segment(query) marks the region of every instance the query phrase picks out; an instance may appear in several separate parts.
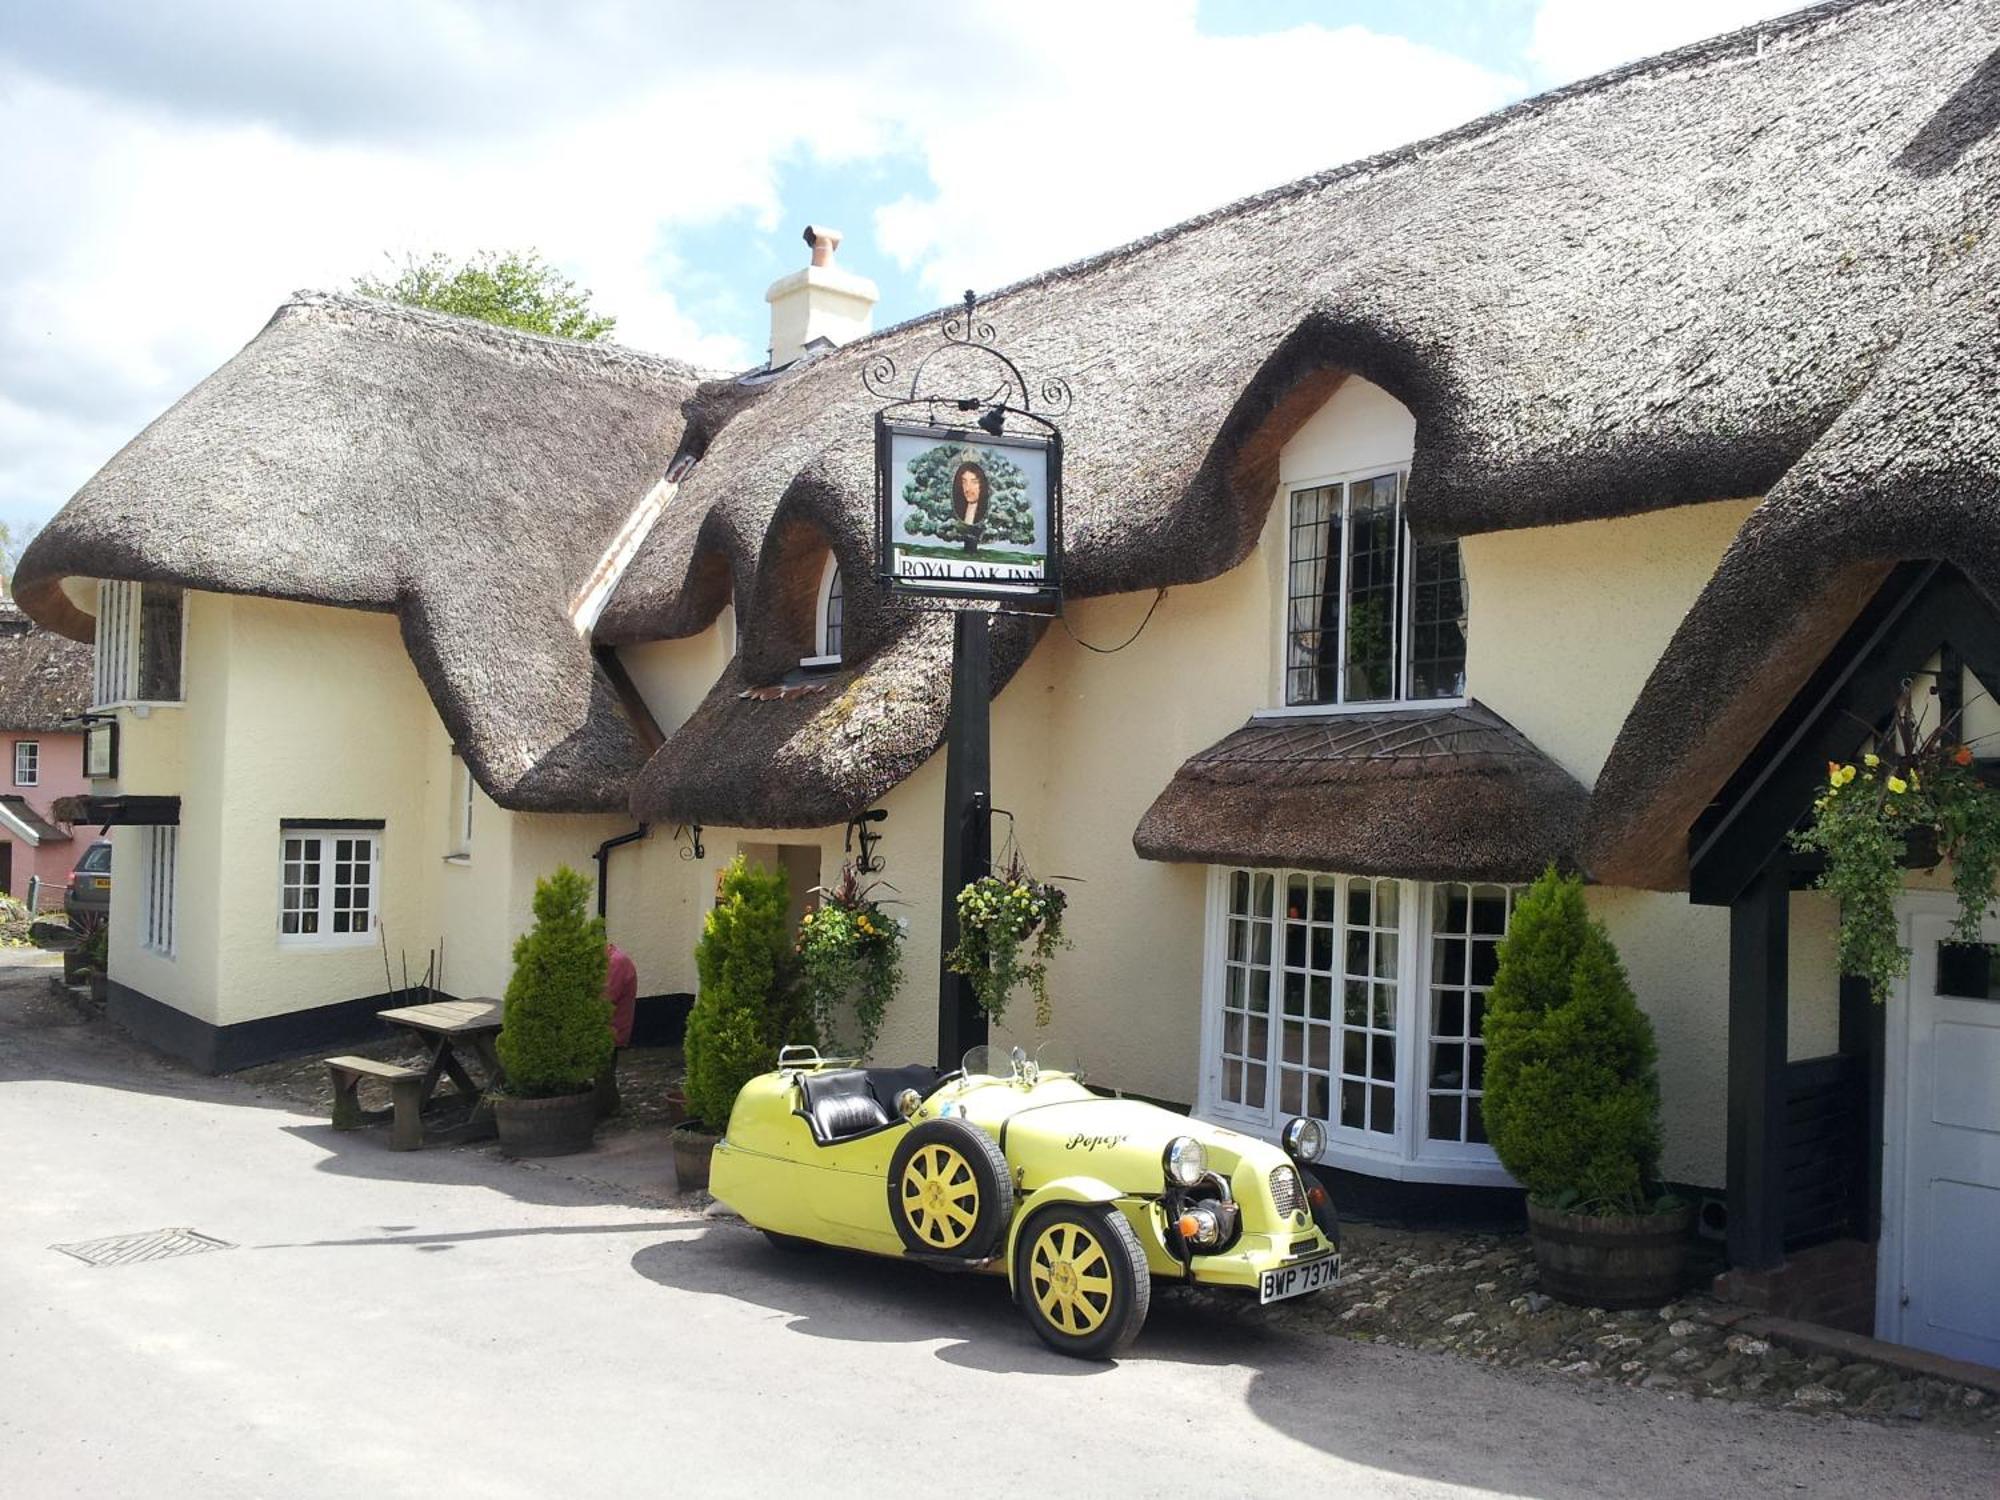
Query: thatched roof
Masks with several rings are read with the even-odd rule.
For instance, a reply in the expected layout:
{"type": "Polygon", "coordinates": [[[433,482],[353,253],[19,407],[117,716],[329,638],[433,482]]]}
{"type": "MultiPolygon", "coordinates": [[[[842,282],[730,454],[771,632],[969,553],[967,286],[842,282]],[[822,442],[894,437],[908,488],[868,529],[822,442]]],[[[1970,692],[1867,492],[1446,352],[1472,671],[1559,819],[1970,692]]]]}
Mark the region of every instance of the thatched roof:
{"type": "Polygon", "coordinates": [[[93,624],[60,590],[65,575],[168,581],[194,588],[392,612],[441,717],[484,789],[507,808],[618,808],[645,753],[566,610],[613,536],[680,450],[698,380],[687,367],[620,348],[537,337],[364,299],[301,292],[242,351],[178,402],[103,467],[26,550],[15,579],[21,606],[43,623],[87,641],[93,624]]]}
{"type": "MultiPolygon", "coordinates": [[[[1599,778],[1586,840],[1586,861],[1597,878],[1632,885],[1679,889],[1687,882],[1688,828],[1799,690],[1898,561],[1947,559],[2000,607],[2000,255],[1990,240],[1970,235],[1946,249],[1928,308],[1909,325],[1871,383],[1752,514],[1674,637],[1625,723],[1599,778]]],[[[1984,119],[2000,124],[2000,64],[1984,70],[1984,119]]]]}
{"type": "Polygon", "coordinates": [[[0,731],[55,732],[89,707],[93,684],[92,650],[58,633],[34,626],[11,599],[0,598],[0,731]]]}
{"type": "MultiPolygon", "coordinates": [[[[1436,139],[1298,182],[998,294],[979,308],[1031,376],[1067,375],[1078,399],[1066,423],[1066,586],[1086,596],[1213,578],[1249,555],[1275,491],[1277,450],[1349,371],[1389,389],[1417,418],[1409,506],[1421,531],[1455,533],[1576,521],[1769,491],[1849,413],[1982,232],[1995,198],[1990,130],[2000,0],[1844,0],[1534,99],[1436,139]]],[[[814,793],[794,800],[776,786],[755,821],[794,825],[863,804],[884,773],[942,737],[946,641],[876,595],[868,553],[872,477],[866,363],[887,356],[905,371],[938,342],[929,318],[837,350],[775,383],[723,427],[627,575],[599,628],[604,640],[635,641],[700,630],[734,591],[743,659],[640,786],[635,811],[721,812],[711,795],[783,760],[814,793]],[[842,561],[860,691],[913,704],[882,744],[837,733],[835,699],[806,699],[782,715],[736,695],[743,681],[769,681],[800,655],[799,559],[828,544],[842,561]]]]}
{"type": "Polygon", "coordinates": [[[1186,761],[1142,819],[1133,840],[1140,856],[1159,860],[1314,869],[1418,879],[1529,881],[1551,864],[1570,867],[1587,797],[1583,787],[1499,716],[1475,702],[1469,706],[1257,719],[1186,761]]]}

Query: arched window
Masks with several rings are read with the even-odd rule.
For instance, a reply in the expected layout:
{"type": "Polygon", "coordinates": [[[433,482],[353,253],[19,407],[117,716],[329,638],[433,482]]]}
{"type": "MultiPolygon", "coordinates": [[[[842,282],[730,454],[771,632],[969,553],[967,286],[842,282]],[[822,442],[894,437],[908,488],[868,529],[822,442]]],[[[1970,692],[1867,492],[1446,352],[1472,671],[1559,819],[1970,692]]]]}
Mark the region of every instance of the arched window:
{"type": "Polygon", "coordinates": [[[824,568],[819,590],[815,622],[815,655],[808,660],[815,665],[828,665],[841,662],[843,651],[843,630],[844,596],[843,582],[837,560],[829,554],[824,568]]]}

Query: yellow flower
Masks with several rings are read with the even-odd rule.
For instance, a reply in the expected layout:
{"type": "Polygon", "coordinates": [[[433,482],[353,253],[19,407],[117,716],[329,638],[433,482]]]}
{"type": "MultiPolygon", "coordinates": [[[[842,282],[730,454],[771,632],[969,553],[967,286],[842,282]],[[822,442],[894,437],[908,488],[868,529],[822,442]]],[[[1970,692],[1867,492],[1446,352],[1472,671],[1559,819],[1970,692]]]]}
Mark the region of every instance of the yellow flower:
{"type": "Polygon", "coordinates": [[[1880,762],[1880,756],[1872,752],[1864,755],[1864,763],[1869,769],[1873,769],[1879,766],[1880,762]]]}
{"type": "Polygon", "coordinates": [[[1902,778],[1892,774],[1887,779],[1886,785],[1892,793],[1900,794],[1908,790],[1908,785],[1902,778]]]}

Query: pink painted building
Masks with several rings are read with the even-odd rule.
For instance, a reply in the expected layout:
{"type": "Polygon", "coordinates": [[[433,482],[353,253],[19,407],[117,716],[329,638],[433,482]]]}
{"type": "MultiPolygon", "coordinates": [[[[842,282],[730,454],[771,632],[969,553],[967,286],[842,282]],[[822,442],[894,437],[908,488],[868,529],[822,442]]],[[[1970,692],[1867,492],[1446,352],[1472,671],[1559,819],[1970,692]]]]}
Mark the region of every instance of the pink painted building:
{"type": "Polygon", "coordinates": [[[81,733],[71,726],[89,704],[92,678],[92,648],[33,625],[9,599],[0,598],[0,890],[26,900],[31,876],[41,877],[40,908],[60,909],[64,884],[77,858],[90,842],[92,829],[73,830],[55,817],[56,800],[86,793],[81,733]]]}

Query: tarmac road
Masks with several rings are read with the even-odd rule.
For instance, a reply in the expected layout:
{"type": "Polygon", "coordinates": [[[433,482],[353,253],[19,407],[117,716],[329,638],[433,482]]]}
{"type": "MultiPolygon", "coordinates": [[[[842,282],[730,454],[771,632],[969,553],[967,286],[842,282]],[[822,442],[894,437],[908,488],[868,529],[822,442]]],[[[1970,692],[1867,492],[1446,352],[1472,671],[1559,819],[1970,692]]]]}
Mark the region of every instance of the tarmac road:
{"type": "Polygon", "coordinates": [[[832,1254],[785,1255],[740,1226],[647,1204],[617,1190],[465,1150],[390,1154],[375,1133],[350,1135],[143,1057],[48,994],[42,973],[0,970],[0,1497],[453,1497],[812,1495],[918,1496],[1158,1494],[1193,1500],[1249,1494],[1404,1496],[1994,1496],[2000,1493],[2000,1447],[1975,1437],[1737,1409],[1476,1366],[1454,1358],[1294,1336],[1163,1296],[1132,1356],[1114,1366],[1064,1361],[1037,1345],[996,1283],[832,1254]],[[182,1225],[231,1243],[229,1250],[96,1268],[50,1246],[182,1225]]]}

